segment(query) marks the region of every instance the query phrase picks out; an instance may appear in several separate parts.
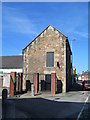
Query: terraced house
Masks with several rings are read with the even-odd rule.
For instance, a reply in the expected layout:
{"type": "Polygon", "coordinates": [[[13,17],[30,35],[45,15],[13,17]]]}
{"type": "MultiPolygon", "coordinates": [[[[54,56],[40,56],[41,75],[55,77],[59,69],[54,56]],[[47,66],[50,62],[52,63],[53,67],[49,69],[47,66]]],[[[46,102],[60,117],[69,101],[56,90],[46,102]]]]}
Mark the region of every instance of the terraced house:
{"type": "Polygon", "coordinates": [[[38,85],[38,91],[51,91],[53,85],[54,86],[55,84],[55,93],[60,92],[64,92],[68,91],[72,84],[72,64],[71,57],[72,53],[70,47],[68,39],[68,37],[67,37],[51,25],[50,25],[43,31],[31,42],[23,49],[23,89],[26,89],[27,85],[27,80],[29,84],[28,87],[28,90],[31,90],[29,89],[29,85],[31,86],[31,84],[35,81],[33,80],[34,76],[33,77],[34,73],[39,73],[39,82],[37,83],[38,85]],[[56,74],[55,75],[54,79],[56,80],[52,85],[53,80],[52,78],[52,74],[56,74]]]}

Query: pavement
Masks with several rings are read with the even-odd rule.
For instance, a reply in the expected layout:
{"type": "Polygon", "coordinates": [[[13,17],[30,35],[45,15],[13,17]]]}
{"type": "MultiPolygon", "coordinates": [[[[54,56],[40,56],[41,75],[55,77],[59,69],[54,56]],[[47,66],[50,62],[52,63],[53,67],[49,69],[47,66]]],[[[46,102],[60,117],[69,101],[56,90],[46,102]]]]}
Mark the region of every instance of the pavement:
{"type": "Polygon", "coordinates": [[[85,101],[85,100],[89,93],[87,92],[89,91],[77,91],[79,92],[75,91],[71,92],[72,91],[65,93],[61,93],[53,95],[52,95],[49,93],[41,93],[34,96],[31,95],[31,92],[26,93],[18,97],[21,98],[42,98],[50,100],[58,101],[62,101],[75,102],[79,102],[83,101],[81,102],[85,101]]]}

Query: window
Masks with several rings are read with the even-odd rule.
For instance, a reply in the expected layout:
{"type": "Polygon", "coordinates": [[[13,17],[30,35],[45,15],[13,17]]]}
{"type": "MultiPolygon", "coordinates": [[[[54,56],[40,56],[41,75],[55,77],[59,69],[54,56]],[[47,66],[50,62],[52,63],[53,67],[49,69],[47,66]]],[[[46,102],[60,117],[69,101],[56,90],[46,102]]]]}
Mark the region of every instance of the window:
{"type": "Polygon", "coordinates": [[[46,63],[46,67],[54,67],[54,52],[47,52],[46,63]]]}

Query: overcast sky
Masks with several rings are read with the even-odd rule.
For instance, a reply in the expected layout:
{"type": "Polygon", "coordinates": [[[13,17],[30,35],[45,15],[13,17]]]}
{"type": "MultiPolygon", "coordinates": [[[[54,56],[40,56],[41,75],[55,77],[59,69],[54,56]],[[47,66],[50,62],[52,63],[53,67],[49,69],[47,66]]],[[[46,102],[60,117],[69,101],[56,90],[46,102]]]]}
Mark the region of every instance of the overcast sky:
{"type": "Polygon", "coordinates": [[[75,40],[72,44],[73,60],[73,63],[77,70],[77,73],[81,73],[84,69],[84,71],[88,69],[88,3],[61,3],[63,2],[55,3],[35,3],[27,2],[29,3],[22,2],[18,3],[19,2],[14,3],[3,3],[2,6],[2,51],[2,55],[18,55],[22,53],[22,49],[28,44],[41,32],[50,24],[51,24],[68,37],[71,46],[71,40],[75,39],[76,41],[75,40]]]}

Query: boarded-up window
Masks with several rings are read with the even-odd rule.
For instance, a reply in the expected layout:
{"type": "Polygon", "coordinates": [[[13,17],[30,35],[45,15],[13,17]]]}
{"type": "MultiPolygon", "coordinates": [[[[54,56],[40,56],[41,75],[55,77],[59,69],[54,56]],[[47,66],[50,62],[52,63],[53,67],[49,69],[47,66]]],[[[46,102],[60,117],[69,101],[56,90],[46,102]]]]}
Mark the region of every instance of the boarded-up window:
{"type": "Polygon", "coordinates": [[[47,56],[46,63],[46,67],[54,67],[54,52],[47,52],[47,56]]]}

